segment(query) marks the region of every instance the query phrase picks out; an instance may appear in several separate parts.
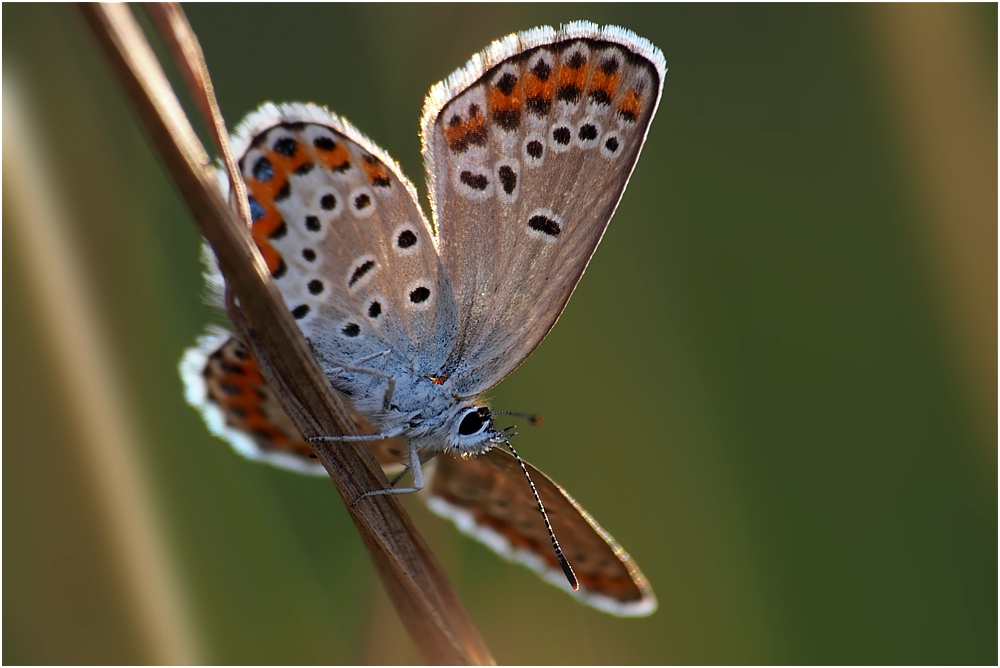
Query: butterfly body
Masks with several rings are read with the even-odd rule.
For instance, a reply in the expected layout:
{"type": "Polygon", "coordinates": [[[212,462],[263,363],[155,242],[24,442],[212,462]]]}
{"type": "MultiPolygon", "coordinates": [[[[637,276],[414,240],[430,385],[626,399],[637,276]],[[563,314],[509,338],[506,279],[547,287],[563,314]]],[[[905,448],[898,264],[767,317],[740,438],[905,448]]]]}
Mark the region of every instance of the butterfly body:
{"type": "MultiPolygon", "coordinates": [[[[468,494],[469,485],[443,486],[432,498],[438,510],[489,544],[536,545],[525,533],[501,531],[511,494],[525,495],[527,485],[509,486],[487,472],[509,471],[509,461],[490,450],[507,439],[506,430],[498,429],[482,396],[522,363],[553,327],[581,277],[622,196],[658,104],[666,69],[660,50],[626,30],[580,22],[558,29],[540,28],[497,41],[428,94],[420,127],[434,227],[425,218],[412,185],[396,163],[349,123],[312,104],[263,105],[238,126],[232,143],[249,195],[253,237],[282,296],[333,387],[343,393],[372,432],[352,439],[369,441],[373,450],[390,441],[391,460],[408,462],[418,490],[424,485],[421,461],[435,453],[459,461],[478,454],[487,469],[442,464],[438,480],[476,478],[502,492],[489,512],[475,506],[489,495],[468,494]]],[[[315,473],[308,449],[283,415],[277,418],[272,395],[257,375],[239,378],[241,343],[218,335],[189,353],[181,364],[191,402],[203,410],[214,431],[235,442],[242,453],[315,473]]],[[[568,495],[546,478],[542,493],[567,516],[564,532],[577,531],[589,547],[570,557],[585,562],[595,547],[614,543],[568,495]]],[[[597,605],[618,614],[649,614],[656,602],[635,566],[619,548],[602,557],[627,585],[629,606],[597,605]]],[[[220,296],[225,284],[214,268],[207,279],[220,296]]],[[[549,554],[533,566],[547,574],[549,554]]]]}

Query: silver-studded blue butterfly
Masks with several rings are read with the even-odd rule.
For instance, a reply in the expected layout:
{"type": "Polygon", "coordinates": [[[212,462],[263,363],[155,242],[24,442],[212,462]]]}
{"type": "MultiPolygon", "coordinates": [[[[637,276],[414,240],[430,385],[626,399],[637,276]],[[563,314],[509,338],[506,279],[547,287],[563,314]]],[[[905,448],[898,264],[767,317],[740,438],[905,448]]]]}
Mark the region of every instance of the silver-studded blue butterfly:
{"type": "MultiPolygon", "coordinates": [[[[617,616],[649,615],[657,601],[635,563],[563,489],[538,471],[495,446],[508,443],[507,429],[498,429],[482,396],[525,360],[554,325],[588,264],[624,191],[660,99],[666,67],[661,51],[627,30],[579,22],[559,29],[539,28],[498,40],[429,92],[420,126],[434,227],[424,218],[414,188],[393,160],[346,121],[313,104],[263,105],[239,125],[232,142],[249,194],[253,237],[281,294],[334,388],[344,394],[369,433],[361,436],[387,471],[410,470],[414,486],[370,491],[368,495],[423,491],[430,508],[501,554],[529,565],[554,584],[574,591],[568,582],[579,581],[578,599],[617,616]]],[[[189,401],[201,410],[213,432],[229,440],[242,454],[300,472],[325,473],[266,385],[247,347],[229,332],[211,331],[180,363],[189,401]]],[[[207,277],[217,296],[225,289],[215,269],[207,277]]]]}

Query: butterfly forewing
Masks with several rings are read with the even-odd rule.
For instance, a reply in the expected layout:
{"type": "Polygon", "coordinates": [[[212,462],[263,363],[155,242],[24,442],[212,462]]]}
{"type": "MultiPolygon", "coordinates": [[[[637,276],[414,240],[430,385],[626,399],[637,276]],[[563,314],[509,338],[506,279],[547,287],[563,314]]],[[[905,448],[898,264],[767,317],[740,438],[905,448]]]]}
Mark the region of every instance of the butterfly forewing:
{"type": "Polygon", "coordinates": [[[653,592],[633,560],[560,486],[528,463],[527,466],[564,553],[572,565],[580,584],[580,590],[573,593],[557,561],[545,526],[527,482],[516,460],[504,450],[496,448],[474,458],[437,457],[424,492],[431,510],[452,520],[462,531],[479,540],[503,556],[527,565],[548,581],[568,591],[598,609],[620,616],[644,616],[652,613],[657,605],[653,592]]]}
{"type": "Polygon", "coordinates": [[[459,313],[457,340],[448,363],[460,394],[473,395],[488,390],[522,362],[553,326],[581,276],[621,198],[659,100],[665,68],[661,53],[646,41],[620,29],[600,29],[590,24],[573,24],[560,31],[540,30],[514,35],[486,50],[428,95],[423,124],[424,151],[442,259],[454,289],[459,313]]]}
{"type": "Polygon", "coordinates": [[[455,318],[451,292],[439,262],[430,230],[415,200],[415,192],[393,161],[344,121],[313,105],[267,105],[246,120],[237,132],[236,151],[249,194],[255,240],[288,307],[322,362],[335,367],[387,349],[406,364],[438,368],[448,351],[455,318]]]}

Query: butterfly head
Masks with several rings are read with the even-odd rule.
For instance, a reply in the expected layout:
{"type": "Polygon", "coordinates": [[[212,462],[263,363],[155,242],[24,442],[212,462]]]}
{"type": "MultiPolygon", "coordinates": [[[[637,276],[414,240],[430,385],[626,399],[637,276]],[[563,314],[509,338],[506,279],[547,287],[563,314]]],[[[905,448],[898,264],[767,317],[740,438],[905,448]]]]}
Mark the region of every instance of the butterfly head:
{"type": "Polygon", "coordinates": [[[450,449],[461,454],[478,454],[488,450],[506,438],[504,430],[494,430],[493,425],[493,417],[488,407],[469,404],[459,404],[453,412],[448,423],[448,437],[450,449]]]}

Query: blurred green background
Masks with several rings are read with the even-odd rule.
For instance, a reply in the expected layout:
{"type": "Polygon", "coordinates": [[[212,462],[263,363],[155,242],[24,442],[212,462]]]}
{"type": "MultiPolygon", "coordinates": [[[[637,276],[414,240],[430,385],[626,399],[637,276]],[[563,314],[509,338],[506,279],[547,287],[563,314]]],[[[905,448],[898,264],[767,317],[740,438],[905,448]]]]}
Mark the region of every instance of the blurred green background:
{"type": "MultiPolygon", "coordinates": [[[[544,414],[546,425],[518,436],[519,452],[566,487],[637,558],[662,606],[652,618],[622,621],[591,610],[462,536],[412,498],[406,500],[499,663],[993,664],[997,663],[997,134],[997,6],[530,5],[193,5],[185,8],[204,48],[223,112],[231,126],[262,101],[316,101],[346,116],[395,157],[425,196],[417,130],[425,91],[493,40],[513,31],[581,18],[628,27],[663,49],[669,69],[659,112],[619,212],[560,323],[535,354],[495,392],[494,406],[544,414]]],[[[175,364],[214,314],[202,302],[198,235],[73,5],[5,5],[3,29],[5,116],[16,84],[70,224],[63,230],[77,258],[134,428],[143,488],[158,509],[148,525],[164,540],[192,660],[213,663],[411,663],[417,660],[332,484],[245,462],[212,436],[183,399],[175,364]]],[[[17,230],[33,225],[30,202],[16,209],[18,163],[4,152],[5,443],[3,454],[3,663],[138,663],[163,660],[148,644],[84,447],[72,391],[53,355],[35,280],[46,258],[23,253],[17,230]]]]}

